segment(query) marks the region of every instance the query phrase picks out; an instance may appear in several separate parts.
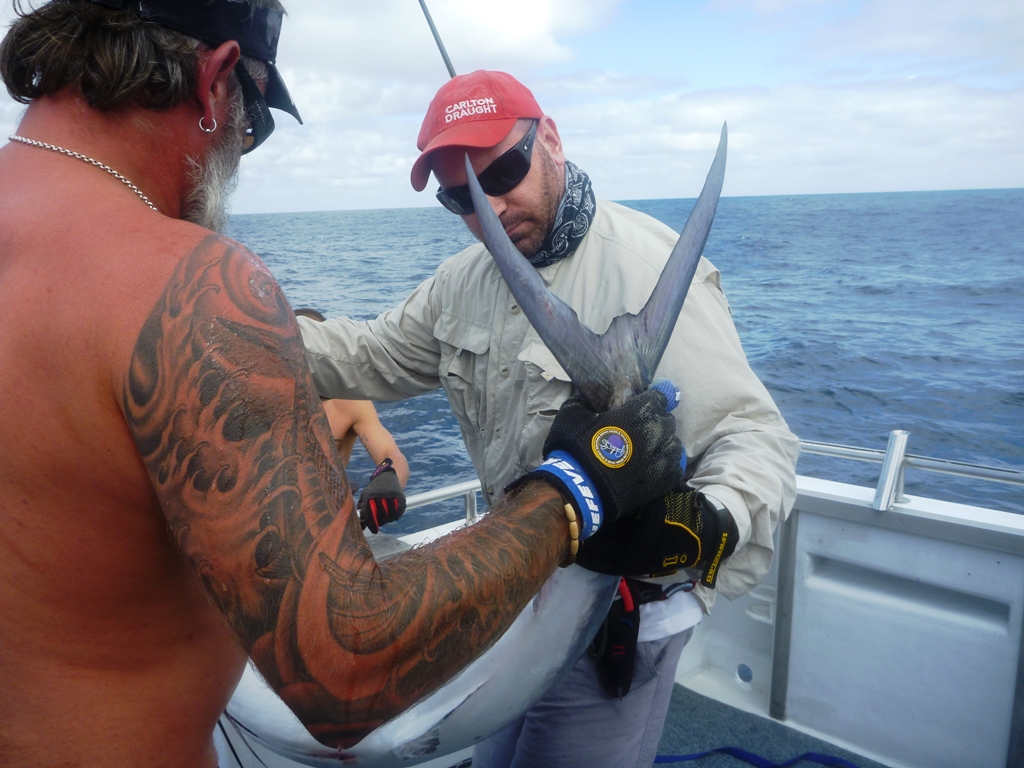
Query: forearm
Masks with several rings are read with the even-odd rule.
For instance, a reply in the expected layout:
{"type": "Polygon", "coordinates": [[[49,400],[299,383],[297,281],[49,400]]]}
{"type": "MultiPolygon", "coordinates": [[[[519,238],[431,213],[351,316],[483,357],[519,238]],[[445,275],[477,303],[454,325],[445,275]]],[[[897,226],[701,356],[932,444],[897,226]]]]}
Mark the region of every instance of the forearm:
{"type": "Polygon", "coordinates": [[[256,658],[262,671],[315,736],[325,743],[348,746],[425,696],[489,647],[510,624],[566,555],[569,538],[560,496],[544,483],[532,483],[513,502],[500,504],[478,525],[379,564],[374,562],[366,547],[344,550],[339,558],[328,556],[343,537],[356,531],[338,531],[318,542],[315,558],[321,567],[311,567],[302,585],[294,619],[283,613],[274,634],[296,627],[287,665],[307,672],[300,680],[277,679],[282,636],[259,643],[277,649],[273,660],[256,658]]]}
{"type": "Polygon", "coordinates": [[[734,598],[754,587],[770,568],[774,553],[773,535],[778,523],[788,515],[796,496],[795,467],[800,444],[793,434],[781,428],[740,432],[722,439],[704,457],[690,481],[691,485],[712,496],[729,510],[740,532],[739,544],[733,555],[724,561],[720,571],[717,590],[727,597],[734,598]]]}
{"type": "Polygon", "coordinates": [[[397,448],[387,453],[386,457],[391,458],[402,488],[406,487],[410,474],[410,470],[407,458],[397,448]]]}
{"type": "Polygon", "coordinates": [[[393,467],[397,475],[402,488],[406,486],[410,473],[408,461],[399,448],[394,437],[378,422],[365,429],[360,425],[359,437],[364,446],[374,463],[378,465],[386,459],[391,459],[393,467]]]}

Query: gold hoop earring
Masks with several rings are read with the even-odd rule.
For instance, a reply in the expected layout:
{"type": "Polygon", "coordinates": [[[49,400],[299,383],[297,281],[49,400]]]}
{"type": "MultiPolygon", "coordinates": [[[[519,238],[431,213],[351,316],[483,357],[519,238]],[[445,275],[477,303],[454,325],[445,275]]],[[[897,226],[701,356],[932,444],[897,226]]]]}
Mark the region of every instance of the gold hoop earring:
{"type": "Polygon", "coordinates": [[[205,116],[201,116],[199,122],[199,126],[201,130],[205,133],[212,133],[216,131],[218,126],[215,118],[213,118],[213,124],[212,128],[206,128],[204,125],[205,116]]]}

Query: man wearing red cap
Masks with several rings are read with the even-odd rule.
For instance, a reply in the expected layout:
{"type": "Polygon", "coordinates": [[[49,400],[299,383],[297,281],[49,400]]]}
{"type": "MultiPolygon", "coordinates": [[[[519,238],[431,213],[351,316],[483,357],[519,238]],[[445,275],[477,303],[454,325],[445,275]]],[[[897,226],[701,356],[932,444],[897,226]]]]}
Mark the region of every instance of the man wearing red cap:
{"type": "MultiPolygon", "coordinates": [[[[322,396],[397,399],[444,387],[489,503],[499,500],[508,484],[543,461],[542,447],[558,406],[572,394],[572,383],[522,312],[483,244],[474,245],[449,259],[402,304],[367,323],[338,318],[320,324],[299,321],[315,383],[322,396]]],[[[480,238],[480,226],[467,185],[464,157],[468,156],[491,205],[516,248],[530,261],[551,291],[570,305],[589,329],[604,333],[614,317],[642,309],[678,236],[647,215],[595,198],[588,175],[565,158],[557,128],[525,87],[506,73],[481,71],[451,79],[433,98],[421,127],[410,181],[422,191],[432,171],[440,184],[436,197],[480,238]]],[[[732,598],[753,587],[767,571],[773,555],[772,530],[794,503],[797,442],[745,359],[715,267],[702,258],[657,374],[679,385],[678,433],[688,457],[688,494],[673,496],[691,513],[728,521],[739,542],[717,569],[717,590],[732,598]]],[[[609,649],[594,648],[527,713],[474,750],[474,768],[549,766],[646,766],[652,763],[665,719],[678,658],[694,627],[713,602],[715,590],[688,581],[701,573],[681,569],[665,580],[624,580],[611,611],[640,618],[634,663],[623,670],[609,649]]],[[[578,562],[590,569],[628,575],[665,569],[630,570],[621,563],[636,562],[636,551],[619,561],[597,538],[583,542],[578,562]]],[[[695,563],[707,577],[710,559],[701,555],[695,563]]],[[[607,637],[619,630],[606,621],[607,633],[607,637]]]]}

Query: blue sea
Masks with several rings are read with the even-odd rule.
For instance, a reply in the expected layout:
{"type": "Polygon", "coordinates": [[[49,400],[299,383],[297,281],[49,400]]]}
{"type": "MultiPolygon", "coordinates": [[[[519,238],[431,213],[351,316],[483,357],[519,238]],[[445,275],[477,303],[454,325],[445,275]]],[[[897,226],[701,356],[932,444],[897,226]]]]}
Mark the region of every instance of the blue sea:
{"type": "MultiPolygon", "coordinates": [[[[792,430],[802,439],[884,449],[891,429],[908,430],[908,453],[1024,470],[1024,190],[1008,190],[722,198],[704,254],[718,267],[749,362],[771,392],[792,430]]],[[[446,258],[474,241],[460,219],[439,208],[233,216],[228,232],[266,261],[294,306],[312,306],[327,314],[369,319],[399,302],[446,258]]],[[[395,436],[411,464],[410,494],[475,477],[442,391],[407,401],[377,404],[383,422],[395,436]]],[[[909,469],[905,485],[909,493],[1024,513],[1024,488],[909,469]]],[[[875,486],[880,465],[804,455],[797,466],[800,474],[875,486]]],[[[628,201],[624,203],[681,230],[694,199],[628,201]]],[[[461,515],[461,501],[412,512],[394,526],[396,533],[426,527],[461,515]]],[[[355,484],[364,483],[372,464],[357,447],[349,470],[355,484]]]]}

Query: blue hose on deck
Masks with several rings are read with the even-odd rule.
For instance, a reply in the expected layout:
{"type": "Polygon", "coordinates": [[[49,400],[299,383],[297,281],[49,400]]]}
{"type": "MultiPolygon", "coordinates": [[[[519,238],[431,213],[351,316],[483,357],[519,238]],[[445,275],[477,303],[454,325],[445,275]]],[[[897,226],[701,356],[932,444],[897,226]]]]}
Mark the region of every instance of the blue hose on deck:
{"type": "Polygon", "coordinates": [[[787,768],[803,761],[815,763],[836,768],[859,768],[855,764],[838,757],[809,752],[785,762],[777,764],[757,755],[735,747],[724,747],[690,755],[665,755],[657,756],[653,763],[672,763],[694,761],[713,754],[726,754],[758,768],[787,768]]]}

